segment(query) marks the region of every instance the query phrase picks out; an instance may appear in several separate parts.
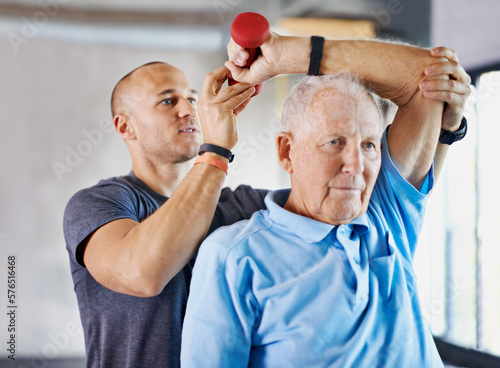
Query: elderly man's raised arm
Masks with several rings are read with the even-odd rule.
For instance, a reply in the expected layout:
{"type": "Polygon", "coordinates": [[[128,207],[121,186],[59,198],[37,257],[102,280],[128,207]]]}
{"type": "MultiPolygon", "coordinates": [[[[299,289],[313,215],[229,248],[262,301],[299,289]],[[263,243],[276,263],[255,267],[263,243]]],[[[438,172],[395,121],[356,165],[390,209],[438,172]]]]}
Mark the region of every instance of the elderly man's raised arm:
{"type": "MultiPolygon", "coordinates": [[[[447,148],[437,142],[441,127],[450,131],[457,130],[469,91],[468,86],[470,79],[458,62],[454,51],[446,48],[429,50],[413,46],[373,40],[325,40],[323,47],[323,55],[319,69],[322,74],[330,74],[344,72],[357,75],[364,83],[382,97],[390,100],[400,107],[396,121],[396,127],[391,128],[389,143],[394,162],[405,178],[418,187],[428,171],[434,158],[439,172],[445,157],[447,148]],[[443,101],[446,106],[443,114],[443,101]]],[[[234,79],[249,83],[258,83],[279,74],[307,73],[310,61],[311,39],[303,37],[286,37],[271,33],[270,37],[261,47],[262,54],[254,61],[249,69],[239,67],[246,62],[247,52],[232,41],[228,45],[229,60],[225,65],[230,69],[234,79]]]]}
{"type": "MultiPolygon", "coordinates": [[[[391,100],[398,105],[406,104],[416,92],[421,81],[425,78],[424,69],[436,61],[428,50],[414,46],[371,40],[324,40],[323,55],[319,69],[322,74],[331,74],[342,72],[354,74],[368,85],[380,96],[391,100]]],[[[261,47],[262,54],[254,62],[249,69],[239,67],[246,62],[247,52],[231,41],[228,46],[229,60],[225,65],[231,70],[233,78],[239,81],[255,84],[281,74],[296,74],[307,73],[310,61],[311,39],[304,37],[286,37],[271,33],[270,37],[261,47]]]]}
{"type": "Polygon", "coordinates": [[[432,55],[441,58],[425,68],[425,74],[419,85],[419,89],[406,104],[400,105],[393,123],[388,133],[388,143],[391,156],[396,166],[404,177],[417,188],[421,186],[433,162],[435,163],[435,177],[439,174],[445,158],[448,146],[438,142],[441,130],[456,131],[459,127],[467,98],[470,93],[469,85],[470,79],[458,62],[455,51],[445,48],[436,48],[431,51],[432,55]]]}

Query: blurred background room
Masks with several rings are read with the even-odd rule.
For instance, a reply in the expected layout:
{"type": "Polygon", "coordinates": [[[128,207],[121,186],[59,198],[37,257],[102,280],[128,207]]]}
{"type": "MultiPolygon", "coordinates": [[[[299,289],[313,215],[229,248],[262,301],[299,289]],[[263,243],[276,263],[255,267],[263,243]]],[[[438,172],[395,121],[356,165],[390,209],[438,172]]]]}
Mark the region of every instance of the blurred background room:
{"type": "MultiPolygon", "coordinates": [[[[151,61],[165,61],[182,69],[200,91],[205,74],[223,65],[232,21],[241,12],[253,11],[263,15],[271,22],[271,29],[281,34],[310,36],[315,34],[338,39],[385,39],[407,42],[424,47],[447,46],[457,51],[461,63],[472,78],[473,90],[466,109],[469,129],[466,139],[451,146],[444,171],[431,197],[416,259],[419,292],[423,308],[443,358],[451,366],[475,367],[500,366],[493,356],[500,356],[500,201],[499,180],[500,154],[497,146],[500,135],[500,3],[495,0],[181,0],[0,0],[0,196],[0,367],[85,367],[84,341],[62,228],[63,211],[69,198],[78,190],[95,184],[100,179],[127,174],[131,168],[131,161],[125,145],[114,131],[109,105],[112,89],[119,79],[134,68],[151,61]],[[8,289],[9,260],[15,259],[16,293],[16,361],[8,359],[10,295],[8,289]]],[[[290,88],[300,76],[279,76],[265,83],[263,91],[239,117],[239,140],[226,184],[232,188],[244,182],[258,188],[276,189],[289,186],[287,176],[275,159],[274,136],[279,127],[281,105],[290,88]]]]}

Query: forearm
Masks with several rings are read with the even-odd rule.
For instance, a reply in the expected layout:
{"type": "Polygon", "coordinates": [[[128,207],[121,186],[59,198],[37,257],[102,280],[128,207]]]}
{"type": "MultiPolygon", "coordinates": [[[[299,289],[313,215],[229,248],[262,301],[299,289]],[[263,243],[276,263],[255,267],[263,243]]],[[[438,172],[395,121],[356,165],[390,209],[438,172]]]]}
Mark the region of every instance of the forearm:
{"type": "MultiPolygon", "coordinates": [[[[424,78],[424,71],[425,67],[435,61],[428,50],[414,46],[371,40],[325,40],[320,70],[321,74],[332,74],[340,72],[355,74],[379,95],[392,101],[398,105],[406,104],[417,90],[419,82],[424,78]]],[[[310,39],[301,37],[285,37],[281,48],[283,62],[277,68],[284,69],[279,73],[295,74],[306,73],[309,65],[310,39]]]]}
{"type": "Polygon", "coordinates": [[[421,91],[417,91],[408,104],[400,107],[388,132],[388,145],[391,158],[403,177],[416,188],[420,189],[431,167],[437,148],[443,110],[443,102],[432,100],[424,98],[421,91]]]}
{"type": "Polygon", "coordinates": [[[119,220],[104,226],[95,233],[90,240],[85,251],[84,260],[89,271],[99,283],[112,290],[131,295],[146,297],[157,295],[165,286],[190,260],[195,254],[211,223],[224,181],[225,174],[222,170],[207,164],[199,164],[194,166],[166,203],[140,224],[130,220],[119,220]]]}
{"type": "Polygon", "coordinates": [[[449,145],[438,143],[436,150],[436,155],[435,153],[433,164],[434,162],[434,176],[436,180],[440,175],[442,171],[447,153],[448,153],[449,145]]]}
{"type": "Polygon", "coordinates": [[[155,280],[159,291],[184,267],[195,254],[205,235],[212,221],[216,207],[224,181],[225,173],[219,169],[207,164],[195,165],[167,202],[153,215],[147,219],[130,233],[133,252],[142,259],[137,266],[141,269],[145,280],[155,280]],[[136,239],[142,244],[148,244],[147,251],[133,245],[136,239]]]}

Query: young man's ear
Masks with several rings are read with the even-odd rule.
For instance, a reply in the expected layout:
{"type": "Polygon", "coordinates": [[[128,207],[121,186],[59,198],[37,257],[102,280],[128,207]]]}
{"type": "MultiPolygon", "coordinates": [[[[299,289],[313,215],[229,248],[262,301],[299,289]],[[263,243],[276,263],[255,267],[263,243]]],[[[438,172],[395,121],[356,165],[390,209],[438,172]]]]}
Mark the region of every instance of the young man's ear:
{"type": "Polygon", "coordinates": [[[135,139],[135,132],[133,127],[132,126],[129,121],[129,117],[125,114],[118,114],[114,116],[113,122],[115,129],[120,137],[125,140],[135,139]]]}
{"type": "Polygon", "coordinates": [[[290,156],[291,145],[293,142],[293,135],[288,132],[279,132],[276,137],[276,147],[277,151],[278,161],[281,167],[289,174],[293,174],[293,169],[292,162],[290,156]]]}

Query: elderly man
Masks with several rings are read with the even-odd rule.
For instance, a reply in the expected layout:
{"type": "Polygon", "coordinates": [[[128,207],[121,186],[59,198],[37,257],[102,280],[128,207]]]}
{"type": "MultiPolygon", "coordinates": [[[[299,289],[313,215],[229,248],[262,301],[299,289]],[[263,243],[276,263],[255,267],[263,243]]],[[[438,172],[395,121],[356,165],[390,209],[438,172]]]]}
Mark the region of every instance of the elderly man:
{"type": "Polygon", "coordinates": [[[201,246],[194,269],[182,337],[181,365],[186,368],[199,367],[443,367],[431,335],[424,322],[419,302],[412,262],[428,195],[434,184],[433,161],[438,145],[443,104],[426,98],[420,90],[415,90],[399,110],[392,124],[384,132],[376,100],[357,79],[348,75],[339,74],[330,76],[306,77],[291,93],[284,104],[282,121],[283,129],[276,137],[278,161],[291,178],[291,190],[279,190],[266,195],[267,209],[254,214],[251,219],[215,231],[201,246]]]}
{"type": "MultiPolygon", "coordinates": [[[[223,187],[231,150],[237,142],[237,116],[248,103],[254,91],[253,82],[222,88],[223,83],[232,74],[224,67],[207,75],[199,98],[185,73],[170,64],[155,62],[140,66],[119,81],[113,93],[112,103],[113,119],[117,133],[125,142],[132,158],[131,172],[123,176],[106,179],[75,194],[68,203],[64,218],[64,231],[85,337],[88,367],[179,367],[182,322],[187,301],[194,257],[203,238],[217,228],[250,217],[253,212],[265,208],[264,197],[267,192],[245,186],[232,190],[223,187]],[[213,145],[200,151],[203,142],[213,145]],[[192,164],[199,151],[200,157],[192,164]]],[[[328,72],[340,70],[346,65],[362,73],[367,82],[372,82],[377,92],[391,91],[395,82],[416,86],[405,78],[408,71],[422,73],[425,66],[441,66],[440,57],[449,55],[430,55],[427,51],[379,42],[356,42],[326,41],[322,68],[328,72]],[[384,61],[398,56],[406,62],[404,68],[395,68],[384,61]],[[365,59],[358,57],[361,52],[373,64],[368,66],[365,59]]],[[[306,72],[309,62],[309,38],[281,38],[273,33],[261,50],[270,62],[298,73],[306,72]],[[268,53],[277,47],[294,53],[268,53]]],[[[464,101],[458,98],[462,88],[458,85],[429,85],[425,90],[431,94],[447,92],[445,96],[434,96],[458,111],[460,116],[464,101]]],[[[453,130],[456,121],[438,112],[439,123],[453,130]]],[[[446,66],[445,74],[462,70],[460,65],[446,66]]]]}

